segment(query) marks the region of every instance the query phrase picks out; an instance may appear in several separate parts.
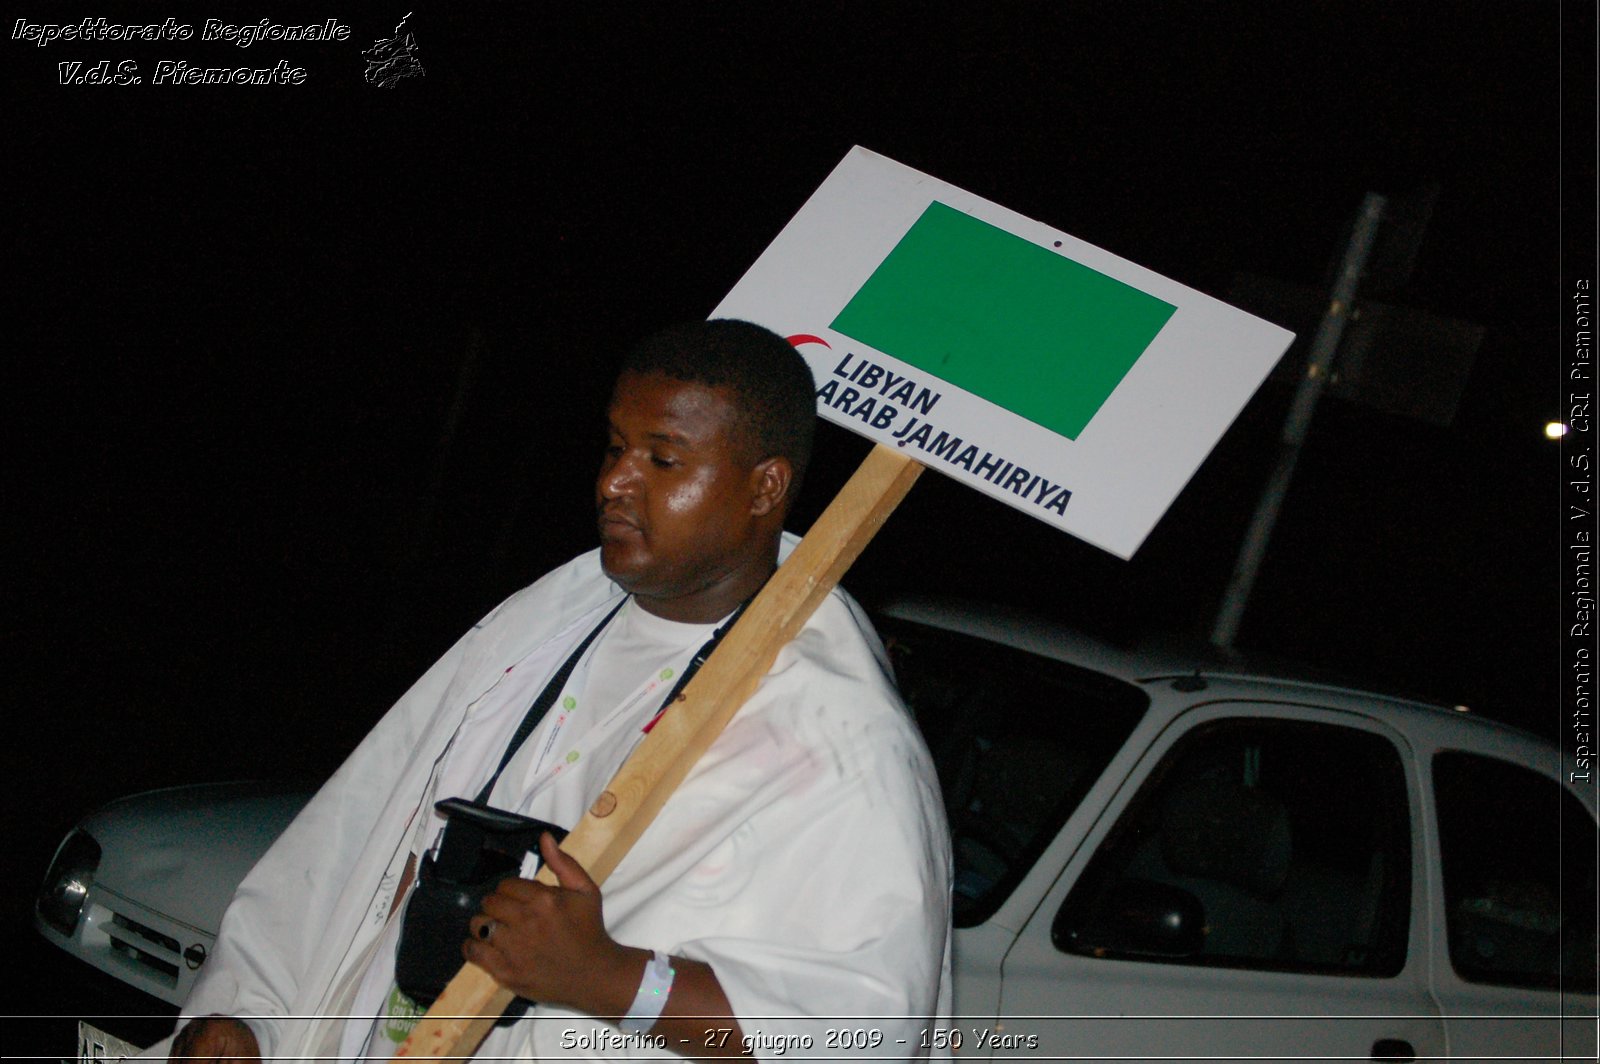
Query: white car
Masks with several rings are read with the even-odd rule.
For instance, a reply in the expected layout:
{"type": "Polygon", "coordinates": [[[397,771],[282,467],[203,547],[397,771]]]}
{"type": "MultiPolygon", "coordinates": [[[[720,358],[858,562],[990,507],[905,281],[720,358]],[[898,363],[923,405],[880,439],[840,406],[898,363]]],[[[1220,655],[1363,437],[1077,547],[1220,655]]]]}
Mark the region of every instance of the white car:
{"type": "MultiPolygon", "coordinates": [[[[1559,752],[1532,736],[1464,713],[1339,687],[1216,669],[1193,656],[1125,652],[1017,614],[929,601],[901,601],[878,624],[939,771],[956,846],[956,1017],[925,1032],[925,1046],[980,1057],[1344,1059],[1591,1058],[1596,1055],[1596,793],[1567,785],[1559,752]]],[[[137,795],[92,814],[63,843],[40,896],[37,925],[50,940],[155,995],[178,1003],[204,961],[232,886],[307,794],[242,785],[137,795]]],[[[824,1046],[789,1056],[828,1056],[824,1046]]],[[[871,1041],[868,1025],[848,1037],[871,1041]]]]}
{"type": "Polygon", "coordinates": [[[312,792],[305,786],[280,783],[235,782],[171,788],[139,794],[110,803],[85,817],[59,846],[35,906],[35,925],[45,937],[113,976],[170,1004],[181,1004],[213,946],[222,915],[239,881],[306,803],[312,792]]]}

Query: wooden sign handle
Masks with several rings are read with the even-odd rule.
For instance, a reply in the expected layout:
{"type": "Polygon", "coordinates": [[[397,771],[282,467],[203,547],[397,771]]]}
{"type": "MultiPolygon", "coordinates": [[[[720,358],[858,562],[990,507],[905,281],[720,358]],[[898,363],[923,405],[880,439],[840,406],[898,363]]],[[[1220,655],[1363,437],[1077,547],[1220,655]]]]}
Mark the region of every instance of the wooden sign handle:
{"type": "MultiPolygon", "coordinates": [[[[562,845],[599,885],[607,878],[771,666],[779,650],[796,635],[910,489],[923,467],[899,450],[877,445],[758,595],[678,699],[626,761],[562,845]]],[[[515,995],[473,964],[464,964],[396,1053],[394,1060],[434,1059],[465,1060],[471,1056],[515,995]]],[[[555,875],[543,867],[536,880],[556,886],[555,875]]]]}

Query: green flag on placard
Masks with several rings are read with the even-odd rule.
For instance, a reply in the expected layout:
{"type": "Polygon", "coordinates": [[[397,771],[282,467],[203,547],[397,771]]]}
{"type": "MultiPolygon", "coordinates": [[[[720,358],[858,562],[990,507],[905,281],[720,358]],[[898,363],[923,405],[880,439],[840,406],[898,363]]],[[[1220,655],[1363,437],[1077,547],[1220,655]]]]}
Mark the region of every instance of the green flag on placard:
{"type": "Polygon", "coordinates": [[[1077,437],[1175,312],[1175,306],[1055,252],[939,202],[932,202],[831,323],[833,329],[1073,440],[1077,437]]]}

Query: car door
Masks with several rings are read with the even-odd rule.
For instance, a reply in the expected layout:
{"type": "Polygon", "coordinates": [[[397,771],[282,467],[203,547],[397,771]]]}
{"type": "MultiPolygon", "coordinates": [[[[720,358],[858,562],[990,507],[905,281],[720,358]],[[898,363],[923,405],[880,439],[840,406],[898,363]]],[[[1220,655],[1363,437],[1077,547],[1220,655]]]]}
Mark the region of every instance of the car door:
{"type": "Polygon", "coordinates": [[[961,1022],[929,1031],[921,1050],[978,1053],[970,1017],[995,1017],[1000,1004],[1001,962],[1062,859],[1049,855],[1082,836],[1160,725],[1146,718],[1150,700],[1138,686],[1085,667],[973,635],[892,616],[877,619],[904,698],[928,742],[949,819],[953,850],[954,1009],[961,1022]]]}
{"type": "Polygon", "coordinates": [[[1452,1056],[1503,1060],[1596,1059],[1596,823],[1593,810],[1552,775],[1561,768],[1545,751],[1529,751],[1517,761],[1509,760],[1520,737],[1507,734],[1493,746],[1473,751],[1445,746],[1431,754],[1427,776],[1442,856],[1432,888],[1447,930],[1434,944],[1434,980],[1452,1056]]]}
{"type": "Polygon", "coordinates": [[[1422,808],[1410,749],[1396,732],[1362,714],[1288,704],[1219,701],[1185,710],[1153,742],[1032,915],[1002,965],[1003,1037],[1035,1036],[1021,1047],[1031,1052],[1089,1057],[1247,1057],[1255,1060],[1409,1058],[1444,1054],[1444,1029],[1428,990],[1427,878],[1418,841],[1422,808]]]}

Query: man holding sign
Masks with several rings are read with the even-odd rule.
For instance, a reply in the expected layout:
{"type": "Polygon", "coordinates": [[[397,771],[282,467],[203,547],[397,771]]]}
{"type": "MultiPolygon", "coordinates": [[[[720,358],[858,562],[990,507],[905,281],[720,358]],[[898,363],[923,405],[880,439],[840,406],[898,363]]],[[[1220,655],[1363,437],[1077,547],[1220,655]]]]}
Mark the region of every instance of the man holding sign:
{"type": "MultiPolygon", "coordinates": [[[[392,1057],[420,1011],[396,974],[408,966],[416,905],[449,831],[434,802],[478,795],[482,806],[568,829],[598,802],[617,767],[672,703],[686,676],[779,564],[783,521],[806,465],[815,410],[812,374],[784,340],[746,322],[708,321],[659,333],[629,355],[612,396],[608,445],[596,488],[601,545],[506,601],[465,636],[389,713],[242,883],[187,1010],[171,1056],[278,1059],[392,1057]]],[[[895,694],[882,649],[856,605],[837,591],[823,602],[601,888],[544,833],[538,848],[559,886],[505,878],[456,940],[463,956],[535,1006],[491,1033],[478,1054],[522,1059],[651,1056],[917,1056],[929,1019],[949,1012],[949,852],[936,778],[921,740],[895,694]]]]}

